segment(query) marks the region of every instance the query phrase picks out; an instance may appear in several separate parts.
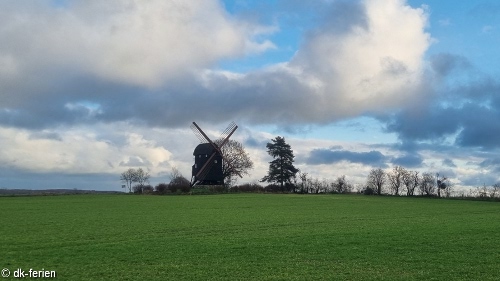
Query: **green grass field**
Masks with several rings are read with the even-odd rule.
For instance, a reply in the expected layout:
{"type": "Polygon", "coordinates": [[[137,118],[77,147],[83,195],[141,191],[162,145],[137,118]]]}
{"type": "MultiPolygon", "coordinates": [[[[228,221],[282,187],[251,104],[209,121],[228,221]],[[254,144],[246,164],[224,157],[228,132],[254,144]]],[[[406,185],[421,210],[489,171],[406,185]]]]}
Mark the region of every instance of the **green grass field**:
{"type": "Polygon", "coordinates": [[[317,195],[229,194],[206,196],[157,196],[89,195],[19,197],[0,197],[0,268],[15,269],[56,270],[58,280],[359,280],[500,280],[500,203],[491,202],[343,195],[317,195]]]}

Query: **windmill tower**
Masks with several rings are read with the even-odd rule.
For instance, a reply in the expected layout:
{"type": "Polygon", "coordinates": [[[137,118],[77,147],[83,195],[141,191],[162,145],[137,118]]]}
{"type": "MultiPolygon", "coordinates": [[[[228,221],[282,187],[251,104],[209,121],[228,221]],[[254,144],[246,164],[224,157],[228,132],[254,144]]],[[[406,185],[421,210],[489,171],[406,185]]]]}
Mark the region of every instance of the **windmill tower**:
{"type": "Polygon", "coordinates": [[[236,130],[238,127],[234,122],[230,123],[217,140],[212,141],[198,125],[194,121],[191,126],[191,129],[201,142],[194,150],[193,154],[195,158],[195,162],[192,168],[191,186],[197,185],[220,185],[224,184],[224,178],[223,169],[224,165],[232,166],[230,161],[224,156],[221,149],[228,141],[231,136],[236,130]]]}

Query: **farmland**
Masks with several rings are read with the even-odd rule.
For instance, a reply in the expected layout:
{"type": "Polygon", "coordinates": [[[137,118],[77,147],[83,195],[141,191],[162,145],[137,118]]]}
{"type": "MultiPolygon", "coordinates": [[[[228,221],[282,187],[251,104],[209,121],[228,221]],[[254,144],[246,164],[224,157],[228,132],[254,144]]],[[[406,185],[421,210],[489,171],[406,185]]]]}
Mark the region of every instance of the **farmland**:
{"type": "Polygon", "coordinates": [[[59,280],[310,280],[319,279],[354,280],[497,280],[500,269],[500,203],[416,198],[344,195],[228,194],[224,195],[190,196],[74,195],[56,196],[0,197],[0,268],[29,270],[55,270],[59,280]]]}

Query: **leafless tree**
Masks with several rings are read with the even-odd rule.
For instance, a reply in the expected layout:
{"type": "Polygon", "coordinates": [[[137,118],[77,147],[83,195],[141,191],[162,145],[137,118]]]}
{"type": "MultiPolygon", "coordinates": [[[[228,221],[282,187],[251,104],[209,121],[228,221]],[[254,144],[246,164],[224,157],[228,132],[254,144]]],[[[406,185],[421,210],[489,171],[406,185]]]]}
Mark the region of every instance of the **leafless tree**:
{"type": "Polygon", "coordinates": [[[142,169],[143,168],[140,168],[136,170],[136,180],[135,180],[140,186],[144,186],[147,183],[149,183],[150,174],[142,169]]]}
{"type": "Polygon", "coordinates": [[[488,188],[484,183],[482,187],[476,187],[477,192],[476,190],[477,197],[483,198],[488,196],[488,188]]]}
{"type": "Polygon", "coordinates": [[[438,193],[438,197],[441,197],[441,191],[443,191],[444,192],[446,197],[448,197],[451,195],[451,191],[452,185],[448,178],[447,178],[443,176],[439,177],[439,173],[437,173],[436,176],[436,180],[438,193]]]}
{"type": "Polygon", "coordinates": [[[500,183],[495,183],[497,184],[494,184],[490,190],[489,195],[491,198],[495,198],[500,192],[500,183]]]}
{"type": "Polygon", "coordinates": [[[322,188],[322,184],[320,180],[316,178],[311,180],[311,192],[313,193],[317,193],[315,194],[319,193],[322,188]]]}
{"type": "Polygon", "coordinates": [[[409,196],[413,196],[416,188],[419,184],[420,179],[419,174],[419,172],[415,171],[404,170],[403,174],[402,175],[402,182],[404,185],[406,189],[406,195],[409,196]]]}
{"type": "Polygon", "coordinates": [[[378,195],[382,194],[383,187],[386,182],[386,173],[380,168],[376,168],[378,169],[372,169],[369,174],[368,177],[367,183],[368,187],[369,187],[376,191],[378,195]]]}
{"type": "Polygon", "coordinates": [[[352,191],[353,187],[347,180],[345,175],[342,176],[337,178],[332,184],[332,188],[334,192],[339,193],[347,193],[352,191]]]}
{"type": "Polygon", "coordinates": [[[436,182],[436,181],[432,173],[424,173],[422,176],[419,187],[421,195],[431,196],[435,194],[436,182]]]}
{"type": "Polygon", "coordinates": [[[300,193],[309,193],[310,191],[310,178],[308,177],[308,173],[302,172],[299,171],[299,175],[300,183],[299,182],[300,193]]]}
{"type": "Polygon", "coordinates": [[[120,180],[124,182],[125,182],[125,186],[128,188],[129,192],[132,192],[132,183],[135,182],[136,182],[136,170],[131,168],[129,168],[129,169],[121,174],[120,180]]]}
{"type": "Polygon", "coordinates": [[[403,184],[403,176],[406,172],[406,171],[403,167],[399,166],[395,166],[392,171],[387,174],[387,177],[389,181],[391,190],[394,195],[398,196],[401,188],[403,184]]]}
{"type": "Polygon", "coordinates": [[[223,172],[224,182],[226,186],[230,186],[236,183],[237,178],[241,175],[245,174],[248,175],[250,170],[253,168],[253,163],[250,158],[248,154],[241,143],[235,140],[229,140],[221,149],[224,161],[223,162],[223,172]]]}
{"type": "Polygon", "coordinates": [[[147,182],[148,184],[150,176],[149,173],[140,168],[136,169],[130,168],[129,169],[121,174],[120,179],[121,181],[125,182],[127,188],[128,187],[129,192],[132,192],[132,185],[133,183],[137,183],[139,187],[143,187],[147,182]]]}
{"type": "Polygon", "coordinates": [[[446,188],[444,189],[445,195],[448,198],[452,196],[453,188],[453,184],[448,178],[446,181],[446,188]]]}
{"type": "Polygon", "coordinates": [[[170,172],[169,175],[170,180],[177,179],[175,178],[181,177],[183,176],[181,172],[179,171],[177,167],[172,167],[170,172]]]}

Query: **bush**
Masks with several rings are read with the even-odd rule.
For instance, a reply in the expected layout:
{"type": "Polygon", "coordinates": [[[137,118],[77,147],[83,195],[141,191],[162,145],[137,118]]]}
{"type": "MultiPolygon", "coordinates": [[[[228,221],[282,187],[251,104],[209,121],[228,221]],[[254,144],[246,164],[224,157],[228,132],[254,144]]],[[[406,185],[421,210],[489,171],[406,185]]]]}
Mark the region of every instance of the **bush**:
{"type": "Polygon", "coordinates": [[[187,193],[191,190],[191,186],[189,181],[185,178],[182,176],[178,176],[174,178],[173,178],[170,183],[169,182],[168,189],[171,191],[169,192],[175,193],[179,191],[184,192],[182,193],[187,193]]]}
{"type": "Polygon", "coordinates": [[[132,188],[134,194],[142,194],[143,188],[143,186],[138,184],[139,185],[134,185],[132,188]]]}
{"type": "Polygon", "coordinates": [[[185,193],[189,193],[191,189],[191,185],[189,184],[183,184],[185,185],[181,185],[180,188],[181,192],[185,193]]]}
{"type": "Polygon", "coordinates": [[[152,194],[154,192],[154,188],[150,185],[144,185],[142,188],[142,193],[145,194],[152,194]]]}
{"type": "Polygon", "coordinates": [[[376,193],[374,189],[370,187],[366,187],[363,191],[363,194],[368,195],[374,195],[376,193]]]}
{"type": "Polygon", "coordinates": [[[172,193],[176,193],[178,189],[178,186],[174,184],[169,184],[168,186],[168,190],[172,193]]]}
{"type": "Polygon", "coordinates": [[[251,183],[253,184],[247,184],[235,186],[231,188],[231,191],[234,192],[249,192],[258,193],[263,192],[265,191],[263,186],[260,185],[255,183],[251,183]]]}
{"type": "Polygon", "coordinates": [[[281,192],[282,192],[282,189],[280,185],[272,184],[265,186],[265,191],[268,192],[276,193],[281,192]]]}
{"type": "Polygon", "coordinates": [[[167,192],[169,185],[165,183],[161,183],[156,186],[155,187],[155,191],[159,194],[163,194],[167,193],[167,192]]]}

